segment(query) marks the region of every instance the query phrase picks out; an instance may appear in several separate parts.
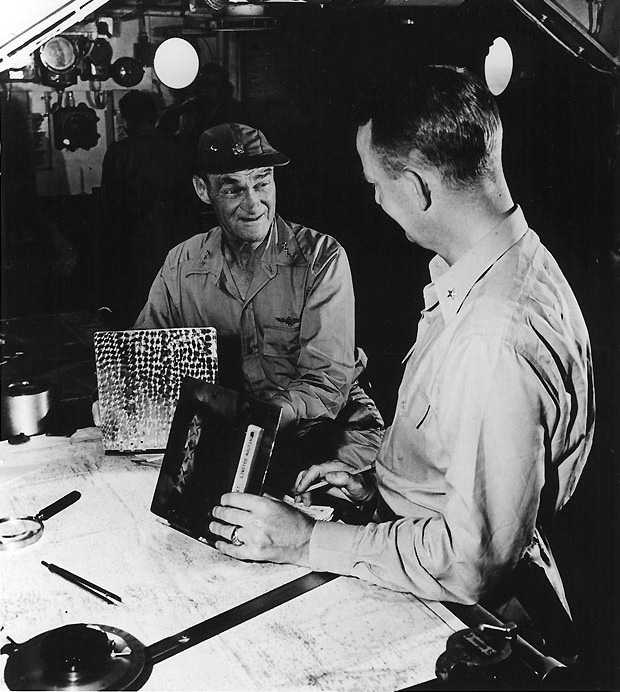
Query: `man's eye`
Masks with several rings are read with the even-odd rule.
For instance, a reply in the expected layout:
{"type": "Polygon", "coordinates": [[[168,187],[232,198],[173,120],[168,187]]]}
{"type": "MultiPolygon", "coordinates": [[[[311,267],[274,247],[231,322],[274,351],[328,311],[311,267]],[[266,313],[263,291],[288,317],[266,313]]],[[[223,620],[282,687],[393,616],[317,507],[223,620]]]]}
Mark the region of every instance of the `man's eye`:
{"type": "Polygon", "coordinates": [[[239,190],[235,188],[227,188],[222,190],[222,194],[229,196],[233,195],[238,194],[239,190]]]}
{"type": "Polygon", "coordinates": [[[269,182],[267,181],[263,181],[259,183],[258,182],[255,186],[255,189],[263,189],[269,186],[269,182]]]}

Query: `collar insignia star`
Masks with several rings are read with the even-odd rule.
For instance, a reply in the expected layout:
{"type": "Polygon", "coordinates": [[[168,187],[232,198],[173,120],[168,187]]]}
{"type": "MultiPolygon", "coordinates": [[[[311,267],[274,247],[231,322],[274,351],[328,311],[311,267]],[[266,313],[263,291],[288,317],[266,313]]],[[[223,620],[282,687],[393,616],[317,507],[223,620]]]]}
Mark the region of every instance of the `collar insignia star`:
{"type": "Polygon", "coordinates": [[[455,289],[449,289],[447,292],[447,297],[451,299],[454,299],[455,297],[455,289]]]}

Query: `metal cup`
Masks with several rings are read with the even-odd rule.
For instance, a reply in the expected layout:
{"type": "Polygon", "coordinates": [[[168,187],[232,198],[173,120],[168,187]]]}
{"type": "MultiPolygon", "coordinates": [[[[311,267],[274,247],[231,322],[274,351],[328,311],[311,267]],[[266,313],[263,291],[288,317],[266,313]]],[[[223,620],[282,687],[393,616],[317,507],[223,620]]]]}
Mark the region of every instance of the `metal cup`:
{"type": "Polygon", "coordinates": [[[52,406],[52,400],[49,387],[42,383],[35,383],[26,381],[9,384],[4,399],[4,421],[6,425],[6,432],[9,437],[21,434],[30,436],[44,433],[46,421],[52,406]]]}

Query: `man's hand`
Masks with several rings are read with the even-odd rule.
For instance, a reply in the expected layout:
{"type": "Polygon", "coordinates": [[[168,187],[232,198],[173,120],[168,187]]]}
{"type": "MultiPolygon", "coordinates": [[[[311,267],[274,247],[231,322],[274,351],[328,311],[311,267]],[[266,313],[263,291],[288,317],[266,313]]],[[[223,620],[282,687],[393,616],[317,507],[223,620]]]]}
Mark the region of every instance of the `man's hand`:
{"type": "Polygon", "coordinates": [[[210,523],[209,530],[225,539],[216,542],[215,547],[221,552],[236,559],[296,564],[305,567],[309,566],[309,541],[315,521],[288,504],[267,498],[245,493],[226,493],[220,500],[221,504],[215,507],[212,514],[215,520],[210,523]],[[229,542],[233,537],[233,530],[235,538],[242,543],[236,546],[229,542]]]}
{"type": "Polygon", "coordinates": [[[334,460],[314,465],[303,471],[297,477],[294,489],[295,493],[300,496],[305,505],[311,505],[311,493],[306,490],[316,482],[324,480],[334,487],[340,488],[347,497],[356,505],[367,503],[374,497],[377,491],[374,481],[368,479],[367,474],[351,475],[355,469],[341,461],[334,460]]]}

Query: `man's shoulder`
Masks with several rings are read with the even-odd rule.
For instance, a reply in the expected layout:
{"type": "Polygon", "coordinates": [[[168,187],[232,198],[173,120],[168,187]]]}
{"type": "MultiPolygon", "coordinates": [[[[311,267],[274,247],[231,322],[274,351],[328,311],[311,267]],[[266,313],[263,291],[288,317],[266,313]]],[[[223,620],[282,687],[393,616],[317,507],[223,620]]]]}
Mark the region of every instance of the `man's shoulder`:
{"type": "Polygon", "coordinates": [[[203,253],[206,245],[213,236],[219,231],[219,227],[215,227],[208,231],[197,234],[183,241],[171,249],[168,253],[164,267],[168,270],[175,270],[190,262],[196,261],[203,253]]]}
{"type": "Polygon", "coordinates": [[[295,222],[285,221],[284,225],[288,231],[293,235],[302,254],[311,263],[318,263],[322,265],[327,260],[340,254],[346,254],[342,245],[331,235],[317,231],[304,225],[295,222]]]}
{"type": "Polygon", "coordinates": [[[532,252],[518,251],[508,252],[479,280],[472,290],[470,299],[464,302],[464,328],[470,335],[483,337],[485,341],[497,340],[525,353],[539,348],[541,339],[565,342],[572,340],[587,342],[587,333],[581,312],[570,286],[550,252],[538,241],[531,244],[532,252]]]}
{"type": "Polygon", "coordinates": [[[130,150],[130,145],[127,140],[127,138],[118,141],[114,141],[109,144],[107,148],[104,156],[107,161],[118,158],[123,155],[130,150]]]}

